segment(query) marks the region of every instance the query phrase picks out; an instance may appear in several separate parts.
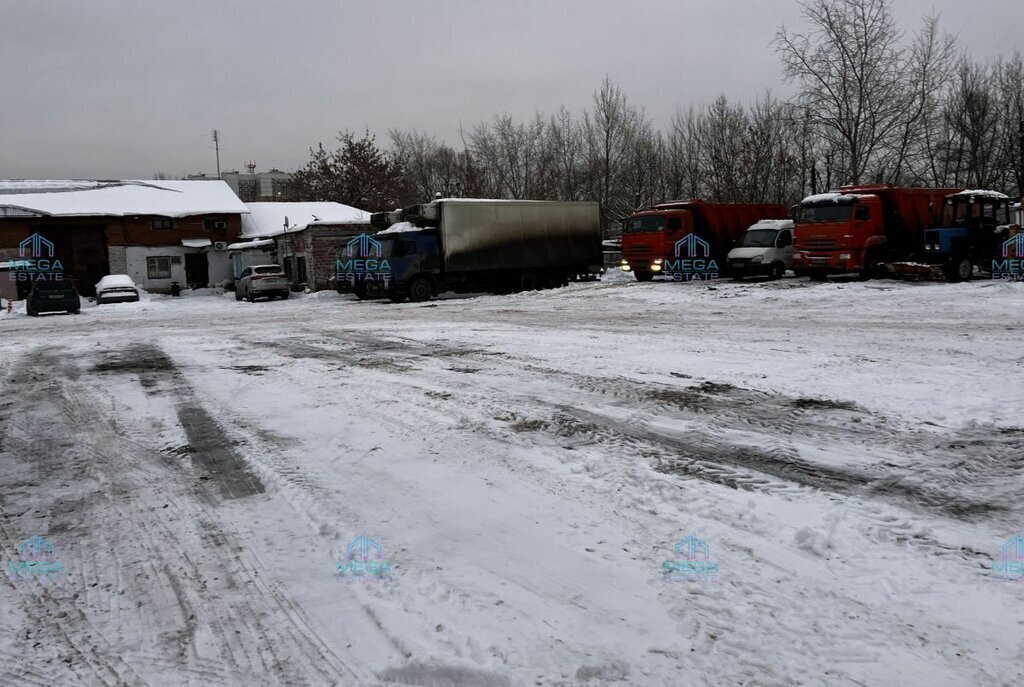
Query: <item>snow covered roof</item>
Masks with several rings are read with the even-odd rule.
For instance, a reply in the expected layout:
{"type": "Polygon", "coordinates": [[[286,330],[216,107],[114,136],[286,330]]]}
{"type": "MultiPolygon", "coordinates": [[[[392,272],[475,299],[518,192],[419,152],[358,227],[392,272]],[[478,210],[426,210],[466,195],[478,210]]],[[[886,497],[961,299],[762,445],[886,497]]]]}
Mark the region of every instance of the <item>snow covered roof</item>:
{"type": "Polygon", "coordinates": [[[227,250],[231,251],[242,250],[273,245],[276,242],[272,239],[256,239],[256,240],[234,243],[227,246],[227,250]]]}
{"type": "Polygon", "coordinates": [[[757,221],[750,229],[775,229],[779,230],[784,229],[791,229],[795,226],[793,220],[785,219],[763,219],[757,221]]]}
{"type": "Polygon", "coordinates": [[[804,198],[801,204],[845,203],[850,203],[856,201],[858,196],[833,192],[825,193],[813,195],[804,198]]]}
{"type": "Polygon", "coordinates": [[[226,183],[220,180],[169,180],[153,181],[131,180],[104,181],[92,180],[0,180],[0,215],[83,216],[113,216],[150,215],[173,217],[207,214],[242,214],[249,211],[226,183]]]}
{"type": "Polygon", "coordinates": [[[249,214],[242,217],[242,238],[264,238],[285,233],[285,223],[286,217],[288,224],[287,231],[299,231],[313,225],[346,224],[355,224],[370,223],[370,213],[349,206],[334,202],[255,202],[246,204],[249,214]]]}

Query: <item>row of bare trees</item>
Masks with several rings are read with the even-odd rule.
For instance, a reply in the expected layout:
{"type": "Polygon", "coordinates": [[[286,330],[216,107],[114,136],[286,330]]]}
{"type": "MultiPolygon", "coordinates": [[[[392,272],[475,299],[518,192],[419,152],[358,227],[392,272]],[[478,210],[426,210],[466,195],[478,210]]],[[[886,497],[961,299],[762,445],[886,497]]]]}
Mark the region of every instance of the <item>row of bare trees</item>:
{"type": "MultiPolygon", "coordinates": [[[[942,32],[937,17],[927,17],[917,32],[905,37],[892,15],[893,0],[803,0],[801,29],[779,28],[774,45],[796,95],[784,101],[767,92],[744,104],[720,97],[711,104],[680,109],[666,127],[656,127],[641,105],[631,102],[617,85],[606,78],[594,95],[591,106],[579,114],[566,109],[521,120],[503,114],[463,132],[456,147],[423,132],[392,130],[388,149],[380,149],[368,133],[362,140],[343,132],[337,153],[313,149],[309,165],[298,173],[293,195],[300,199],[328,199],[358,205],[373,199],[373,210],[423,201],[438,193],[448,196],[600,201],[608,227],[637,208],[663,199],[696,197],[723,202],[796,202],[805,194],[848,183],[884,182],[905,185],[985,187],[1020,195],[1024,189],[1024,58],[1019,54],[983,64],[962,53],[955,40],[942,32]],[[331,160],[373,163],[368,173],[387,187],[354,199],[338,194],[359,184],[326,180],[331,160]]],[[[351,165],[345,173],[357,177],[365,171],[351,165]]]]}

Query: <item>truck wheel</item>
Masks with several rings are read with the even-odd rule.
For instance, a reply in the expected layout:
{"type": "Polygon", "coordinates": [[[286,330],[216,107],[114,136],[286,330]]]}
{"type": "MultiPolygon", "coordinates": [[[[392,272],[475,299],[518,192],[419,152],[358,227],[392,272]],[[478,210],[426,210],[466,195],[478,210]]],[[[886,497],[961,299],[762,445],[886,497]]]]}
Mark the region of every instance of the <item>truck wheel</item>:
{"type": "Polygon", "coordinates": [[[552,272],[546,274],[543,279],[543,288],[548,289],[559,288],[564,286],[567,284],[567,280],[559,273],[552,272]]]}
{"type": "Polygon", "coordinates": [[[360,300],[366,300],[368,297],[368,293],[366,287],[364,283],[357,283],[353,286],[352,293],[360,300]]]}
{"type": "Polygon", "coordinates": [[[653,280],[654,274],[651,272],[644,271],[634,270],[635,279],[639,282],[649,282],[653,280]]]}
{"type": "Polygon", "coordinates": [[[883,270],[882,264],[879,258],[875,255],[868,254],[865,259],[864,265],[862,269],[858,274],[858,280],[864,281],[881,278],[887,276],[883,270]]]}
{"type": "Polygon", "coordinates": [[[532,272],[524,272],[519,275],[518,282],[518,291],[534,291],[539,289],[540,285],[540,281],[536,273],[532,272]]]}
{"type": "Polygon", "coordinates": [[[970,280],[973,275],[973,266],[970,260],[966,258],[952,260],[946,270],[946,281],[952,283],[963,281],[970,280]]]}
{"type": "Polygon", "coordinates": [[[412,302],[423,302],[429,300],[433,294],[433,290],[430,281],[423,277],[417,277],[410,283],[408,291],[409,300],[412,302]]]}
{"type": "Polygon", "coordinates": [[[769,280],[779,280],[784,276],[786,268],[784,263],[780,262],[776,262],[771,265],[769,275],[769,280]]]}

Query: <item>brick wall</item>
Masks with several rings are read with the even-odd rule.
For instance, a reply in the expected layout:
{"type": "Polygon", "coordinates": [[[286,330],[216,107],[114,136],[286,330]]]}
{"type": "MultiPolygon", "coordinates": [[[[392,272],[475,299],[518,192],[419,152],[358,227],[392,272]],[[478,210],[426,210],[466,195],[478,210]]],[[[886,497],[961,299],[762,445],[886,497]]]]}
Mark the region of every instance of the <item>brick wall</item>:
{"type": "Polygon", "coordinates": [[[355,224],[353,225],[338,225],[314,227],[306,232],[311,234],[311,251],[312,259],[307,266],[312,287],[316,290],[330,290],[335,288],[336,261],[339,253],[353,236],[363,233],[371,233],[377,230],[365,224],[355,224]]]}
{"type": "Polygon", "coordinates": [[[108,246],[108,255],[110,274],[127,274],[128,272],[126,249],[124,246],[108,246]]]}

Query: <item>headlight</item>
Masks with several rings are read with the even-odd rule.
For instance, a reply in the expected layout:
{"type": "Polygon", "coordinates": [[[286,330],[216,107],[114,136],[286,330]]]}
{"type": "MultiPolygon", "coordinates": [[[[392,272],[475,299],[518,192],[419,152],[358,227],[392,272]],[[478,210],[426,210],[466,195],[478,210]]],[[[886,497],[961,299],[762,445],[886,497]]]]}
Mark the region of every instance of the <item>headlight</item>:
{"type": "Polygon", "coordinates": [[[763,257],[762,255],[758,255],[751,258],[750,257],[750,262],[753,263],[762,263],[763,261],[763,257]]]}
{"type": "Polygon", "coordinates": [[[839,259],[842,260],[851,260],[853,256],[849,253],[840,253],[839,255],[839,259]]]}
{"type": "Polygon", "coordinates": [[[660,265],[662,264],[664,260],[661,258],[657,258],[659,259],[656,259],[652,262],[656,265],[660,265]]]}
{"type": "Polygon", "coordinates": [[[660,272],[662,268],[662,265],[658,263],[654,263],[656,264],[651,265],[651,271],[654,272],[660,272]]]}
{"type": "Polygon", "coordinates": [[[629,264],[629,263],[626,259],[622,259],[620,263],[620,264],[624,266],[628,266],[629,264]]]}
{"type": "Polygon", "coordinates": [[[802,252],[794,252],[793,257],[795,259],[803,259],[804,256],[802,252]]]}

